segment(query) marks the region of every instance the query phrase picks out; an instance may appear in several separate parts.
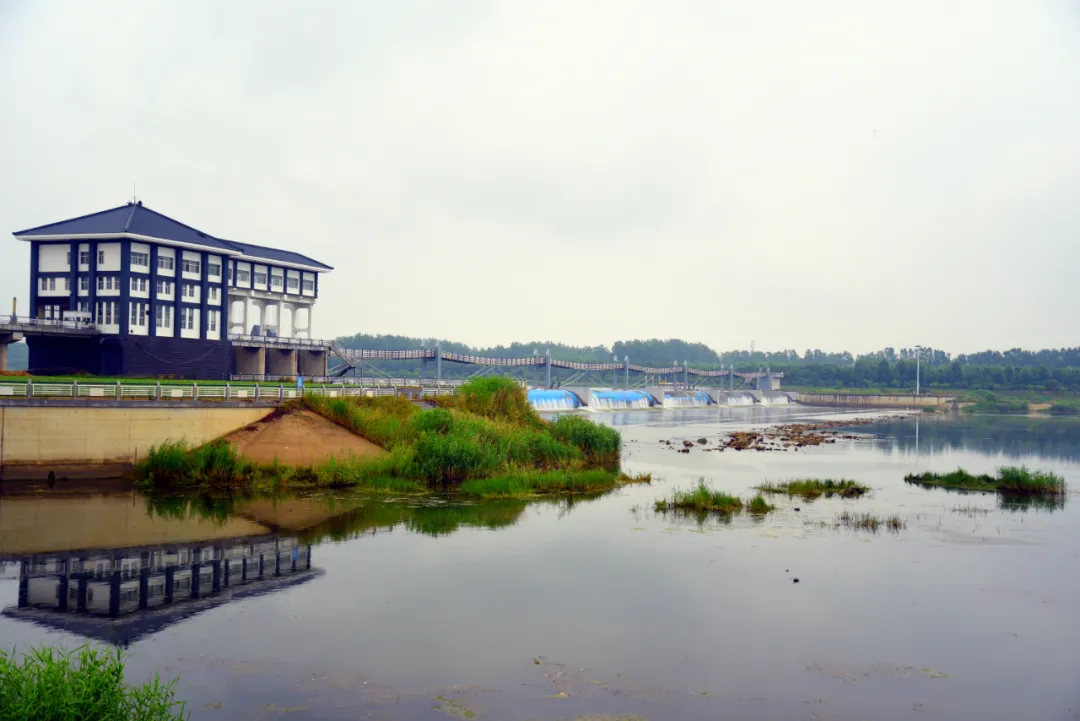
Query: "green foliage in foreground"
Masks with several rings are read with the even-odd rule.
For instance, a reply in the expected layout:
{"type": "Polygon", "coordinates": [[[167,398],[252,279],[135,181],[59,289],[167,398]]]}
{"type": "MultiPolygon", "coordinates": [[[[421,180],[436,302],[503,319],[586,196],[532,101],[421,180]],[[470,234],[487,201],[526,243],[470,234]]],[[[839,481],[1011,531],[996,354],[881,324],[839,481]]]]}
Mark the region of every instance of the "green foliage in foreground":
{"type": "Polygon", "coordinates": [[[999,468],[995,477],[987,474],[973,475],[960,468],[947,474],[927,473],[906,475],[905,481],[912,484],[968,491],[993,492],[1018,495],[1064,495],[1066,491],[1066,483],[1062,477],[1051,472],[1033,471],[1024,466],[1016,467],[1004,466],[999,468]]]}
{"type": "Polygon", "coordinates": [[[823,495],[827,497],[838,495],[845,497],[858,497],[869,491],[869,487],[851,480],[815,479],[802,479],[778,483],[765,482],[755,488],[766,493],[777,494],[796,495],[808,499],[816,498],[823,495]]]}
{"type": "Polygon", "coordinates": [[[670,498],[657,500],[654,505],[656,512],[683,511],[704,514],[713,513],[728,515],[738,513],[745,509],[754,514],[765,514],[775,509],[760,494],[745,503],[741,498],[711,489],[702,477],[698,482],[697,486],[690,490],[675,490],[670,498]]]}
{"type": "Polygon", "coordinates": [[[185,718],[184,703],[174,700],[175,680],[163,684],[157,675],[144,686],[129,687],[124,684],[122,652],[102,651],[85,646],[70,652],[44,647],[29,651],[22,659],[0,650],[0,721],[147,721],[172,721],[185,718]]]}

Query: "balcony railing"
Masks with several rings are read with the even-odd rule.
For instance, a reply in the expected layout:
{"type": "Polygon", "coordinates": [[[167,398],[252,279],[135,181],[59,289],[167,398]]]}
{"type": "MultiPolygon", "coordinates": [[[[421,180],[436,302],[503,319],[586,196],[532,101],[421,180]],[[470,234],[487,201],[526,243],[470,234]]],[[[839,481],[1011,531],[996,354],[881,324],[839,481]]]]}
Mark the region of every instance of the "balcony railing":
{"type": "Polygon", "coordinates": [[[7,315],[9,316],[0,316],[0,328],[12,331],[44,331],[90,333],[98,332],[96,326],[92,323],[73,320],[40,318],[24,316],[7,315]]]}

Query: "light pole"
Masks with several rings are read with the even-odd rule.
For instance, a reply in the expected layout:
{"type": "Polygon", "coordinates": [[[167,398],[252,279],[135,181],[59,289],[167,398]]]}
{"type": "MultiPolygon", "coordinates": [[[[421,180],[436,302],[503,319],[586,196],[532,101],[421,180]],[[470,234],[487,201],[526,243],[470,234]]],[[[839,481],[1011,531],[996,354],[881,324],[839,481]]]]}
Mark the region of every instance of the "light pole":
{"type": "Polygon", "coordinates": [[[915,348],[917,365],[916,386],[916,396],[920,395],[920,370],[921,352],[925,348],[917,345],[915,348]]]}

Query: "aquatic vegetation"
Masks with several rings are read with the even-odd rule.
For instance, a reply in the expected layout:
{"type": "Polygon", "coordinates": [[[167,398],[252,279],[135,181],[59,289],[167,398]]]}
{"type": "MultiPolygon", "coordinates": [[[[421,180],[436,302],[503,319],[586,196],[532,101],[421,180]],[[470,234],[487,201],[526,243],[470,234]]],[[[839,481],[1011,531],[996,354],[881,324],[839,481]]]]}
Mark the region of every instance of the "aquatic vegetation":
{"type": "Polygon", "coordinates": [[[0,721],[39,719],[43,721],[81,721],[88,719],[107,721],[170,721],[185,719],[185,704],[175,700],[174,691],[177,679],[164,684],[157,675],[143,686],[131,687],[125,685],[123,656],[120,650],[106,651],[85,646],[71,652],[43,646],[29,651],[21,659],[0,649],[0,721]]]}
{"type": "Polygon", "coordinates": [[[759,515],[763,515],[775,509],[775,506],[769,504],[761,494],[758,494],[750,500],[746,507],[749,513],[759,515]]]}
{"type": "Polygon", "coordinates": [[[920,474],[910,474],[904,477],[907,483],[924,486],[976,492],[992,492],[1015,495],[1064,495],[1066,491],[1066,483],[1062,477],[1054,473],[1029,469],[1025,466],[1001,466],[994,477],[987,474],[974,475],[961,468],[949,473],[941,474],[928,472],[920,474]]]}
{"type": "Polygon", "coordinates": [[[885,517],[876,516],[870,513],[853,513],[849,511],[844,511],[837,515],[834,524],[834,528],[846,528],[854,530],[867,530],[875,533],[882,528],[896,533],[906,528],[906,522],[896,514],[885,517]]]}
{"type": "Polygon", "coordinates": [[[527,497],[537,495],[557,493],[594,493],[610,489],[619,484],[619,477],[614,473],[600,469],[591,470],[518,473],[513,475],[474,479],[463,482],[456,491],[461,495],[482,498],[498,498],[527,497]]]}
{"type": "Polygon", "coordinates": [[[844,497],[858,497],[869,491],[869,487],[851,480],[844,479],[837,481],[830,479],[821,480],[815,479],[801,479],[778,483],[767,482],[755,487],[760,491],[773,494],[783,494],[811,499],[819,497],[823,495],[827,497],[837,495],[844,497]]]}
{"type": "Polygon", "coordinates": [[[657,512],[681,511],[700,515],[715,514],[727,516],[746,510],[754,514],[765,514],[775,509],[760,494],[746,502],[738,497],[713,489],[701,478],[696,486],[689,490],[675,490],[671,497],[655,501],[654,508],[657,512]]]}
{"type": "Polygon", "coordinates": [[[613,428],[595,423],[579,416],[565,415],[550,424],[550,432],[553,437],[576,447],[583,453],[588,463],[600,467],[614,469],[618,467],[622,441],[620,433],[613,428]]]}

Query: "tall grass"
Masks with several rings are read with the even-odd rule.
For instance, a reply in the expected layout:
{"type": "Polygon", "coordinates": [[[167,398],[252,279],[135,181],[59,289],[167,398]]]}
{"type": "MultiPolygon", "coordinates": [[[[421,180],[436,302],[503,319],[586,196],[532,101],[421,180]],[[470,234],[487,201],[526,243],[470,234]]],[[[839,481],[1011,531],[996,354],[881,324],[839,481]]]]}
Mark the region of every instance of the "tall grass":
{"type": "Polygon", "coordinates": [[[205,445],[193,447],[184,440],[170,441],[151,447],[147,455],[136,467],[136,474],[140,483],[146,486],[182,487],[187,486],[231,486],[247,484],[255,480],[257,468],[255,464],[240,457],[229,443],[220,438],[205,445]]]}
{"type": "Polygon", "coordinates": [[[996,492],[1004,494],[1023,495],[1043,495],[1052,496],[1065,494],[1067,487],[1063,477],[1053,473],[1029,469],[1025,466],[1001,466],[996,475],[982,474],[976,475],[959,468],[949,473],[941,474],[928,472],[920,474],[910,474],[905,477],[905,481],[912,484],[967,491],[996,492]]]}
{"type": "Polygon", "coordinates": [[[544,423],[528,401],[526,391],[511,379],[499,377],[483,377],[474,379],[460,386],[454,396],[437,397],[435,401],[440,407],[453,408],[487,418],[503,420],[514,425],[537,429],[542,428],[544,423]]]}
{"type": "Polygon", "coordinates": [[[617,430],[598,424],[577,416],[563,415],[550,425],[550,433],[556,439],[570,444],[578,448],[590,464],[603,468],[614,469],[618,467],[621,449],[621,435],[617,430]]]}
{"type": "Polygon", "coordinates": [[[157,675],[143,686],[129,687],[124,684],[124,665],[121,651],[104,651],[85,646],[74,651],[63,651],[48,647],[35,648],[19,659],[14,655],[0,650],[0,721],[173,721],[186,718],[184,703],[175,700],[174,690],[176,679],[164,684],[157,675]]]}

